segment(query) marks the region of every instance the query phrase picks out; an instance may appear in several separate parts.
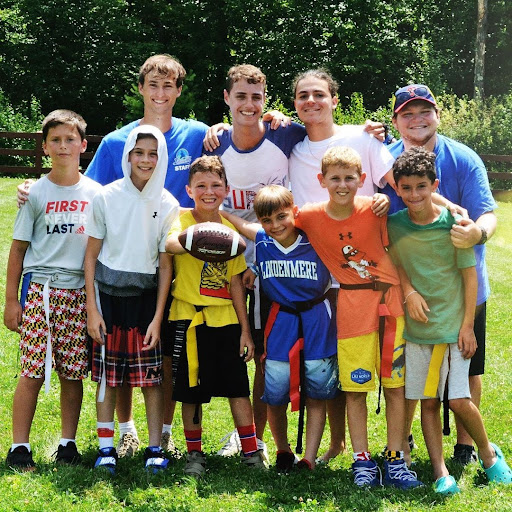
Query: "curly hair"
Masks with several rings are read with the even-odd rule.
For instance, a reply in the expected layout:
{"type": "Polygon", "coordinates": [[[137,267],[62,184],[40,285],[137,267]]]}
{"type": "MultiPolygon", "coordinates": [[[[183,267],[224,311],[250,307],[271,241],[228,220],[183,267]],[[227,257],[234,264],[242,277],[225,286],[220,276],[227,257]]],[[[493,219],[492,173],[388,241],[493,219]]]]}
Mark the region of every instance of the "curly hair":
{"type": "Polygon", "coordinates": [[[408,150],[403,152],[395,161],[392,168],[394,180],[397,184],[402,176],[415,176],[422,177],[426,176],[433,184],[437,177],[435,164],[436,154],[426,150],[422,147],[413,147],[408,150]]]}

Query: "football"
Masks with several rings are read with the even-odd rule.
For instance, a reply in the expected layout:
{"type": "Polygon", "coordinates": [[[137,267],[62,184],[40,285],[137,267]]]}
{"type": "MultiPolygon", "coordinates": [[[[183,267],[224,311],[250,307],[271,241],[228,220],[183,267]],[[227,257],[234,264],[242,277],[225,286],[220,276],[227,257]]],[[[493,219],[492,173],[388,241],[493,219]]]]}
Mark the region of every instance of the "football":
{"type": "Polygon", "coordinates": [[[230,260],[243,253],[246,248],[246,244],[242,237],[238,233],[227,226],[216,222],[205,222],[191,226],[178,235],[178,239],[183,248],[193,256],[201,260],[209,262],[222,262],[230,260]]]}

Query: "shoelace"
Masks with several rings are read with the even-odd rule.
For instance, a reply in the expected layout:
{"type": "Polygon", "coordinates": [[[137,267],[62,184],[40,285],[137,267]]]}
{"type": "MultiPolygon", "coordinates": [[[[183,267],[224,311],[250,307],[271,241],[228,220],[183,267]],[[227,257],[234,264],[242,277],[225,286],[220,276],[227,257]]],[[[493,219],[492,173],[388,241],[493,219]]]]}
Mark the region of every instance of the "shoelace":
{"type": "Polygon", "coordinates": [[[355,467],[353,468],[355,480],[357,480],[363,484],[371,484],[377,475],[379,475],[379,482],[381,479],[380,470],[381,469],[377,466],[369,468],[370,467],[355,467]]]}
{"type": "Polygon", "coordinates": [[[403,464],[397,465],[393,465],[389,464],[388,467],[389,475],[394,479],[406,480],[410,481],[417,480],[417,476],[416,472],[410,470],[404,460],[403,464]]]}
{"type": "Polygon", "coordinates": [[[225,445],[234,443],[238,446],[236,447],[241,447],[241,443],[240,443],[237,430],[236,429],[231,432],[227,434],[220,440],[220,444],[224,443],[227,444],[225,445]]]}

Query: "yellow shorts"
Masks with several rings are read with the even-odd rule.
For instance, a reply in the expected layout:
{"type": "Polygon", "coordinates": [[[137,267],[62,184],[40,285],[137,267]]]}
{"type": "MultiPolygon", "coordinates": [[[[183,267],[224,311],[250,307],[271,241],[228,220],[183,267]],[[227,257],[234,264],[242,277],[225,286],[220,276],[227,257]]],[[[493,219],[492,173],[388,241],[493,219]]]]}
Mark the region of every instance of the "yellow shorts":
{"type": "MultiPolygon", "coordinates": [[[[375,389],[375,375],[379,376],[380,362],[380,352],[378,331],[364,335],[338,340],[338,357],[340,386],[343,391],[356,392],[367,392],[375,389]]],[[[387,388],[398,388],[405,385],[405,340],[403,339],[404,317],[400,316],[396,320],[396,333],[394,345],[391,377],[382,378],[382,387],[387,388]]]]}

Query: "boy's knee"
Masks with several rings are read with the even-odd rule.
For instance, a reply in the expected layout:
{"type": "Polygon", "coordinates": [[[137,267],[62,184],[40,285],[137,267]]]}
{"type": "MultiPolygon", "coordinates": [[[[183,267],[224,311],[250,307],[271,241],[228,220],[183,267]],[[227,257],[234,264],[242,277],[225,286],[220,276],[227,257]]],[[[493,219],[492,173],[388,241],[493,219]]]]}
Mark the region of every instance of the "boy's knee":
{"type": "Polygon", "coordinates": [[[458,398],[460,399],[455,399],[449,400],[449,406],[452,411],[456,414],[458,414],[462,412],[470,406],[470,399],[468,398],[458,398]]]}

